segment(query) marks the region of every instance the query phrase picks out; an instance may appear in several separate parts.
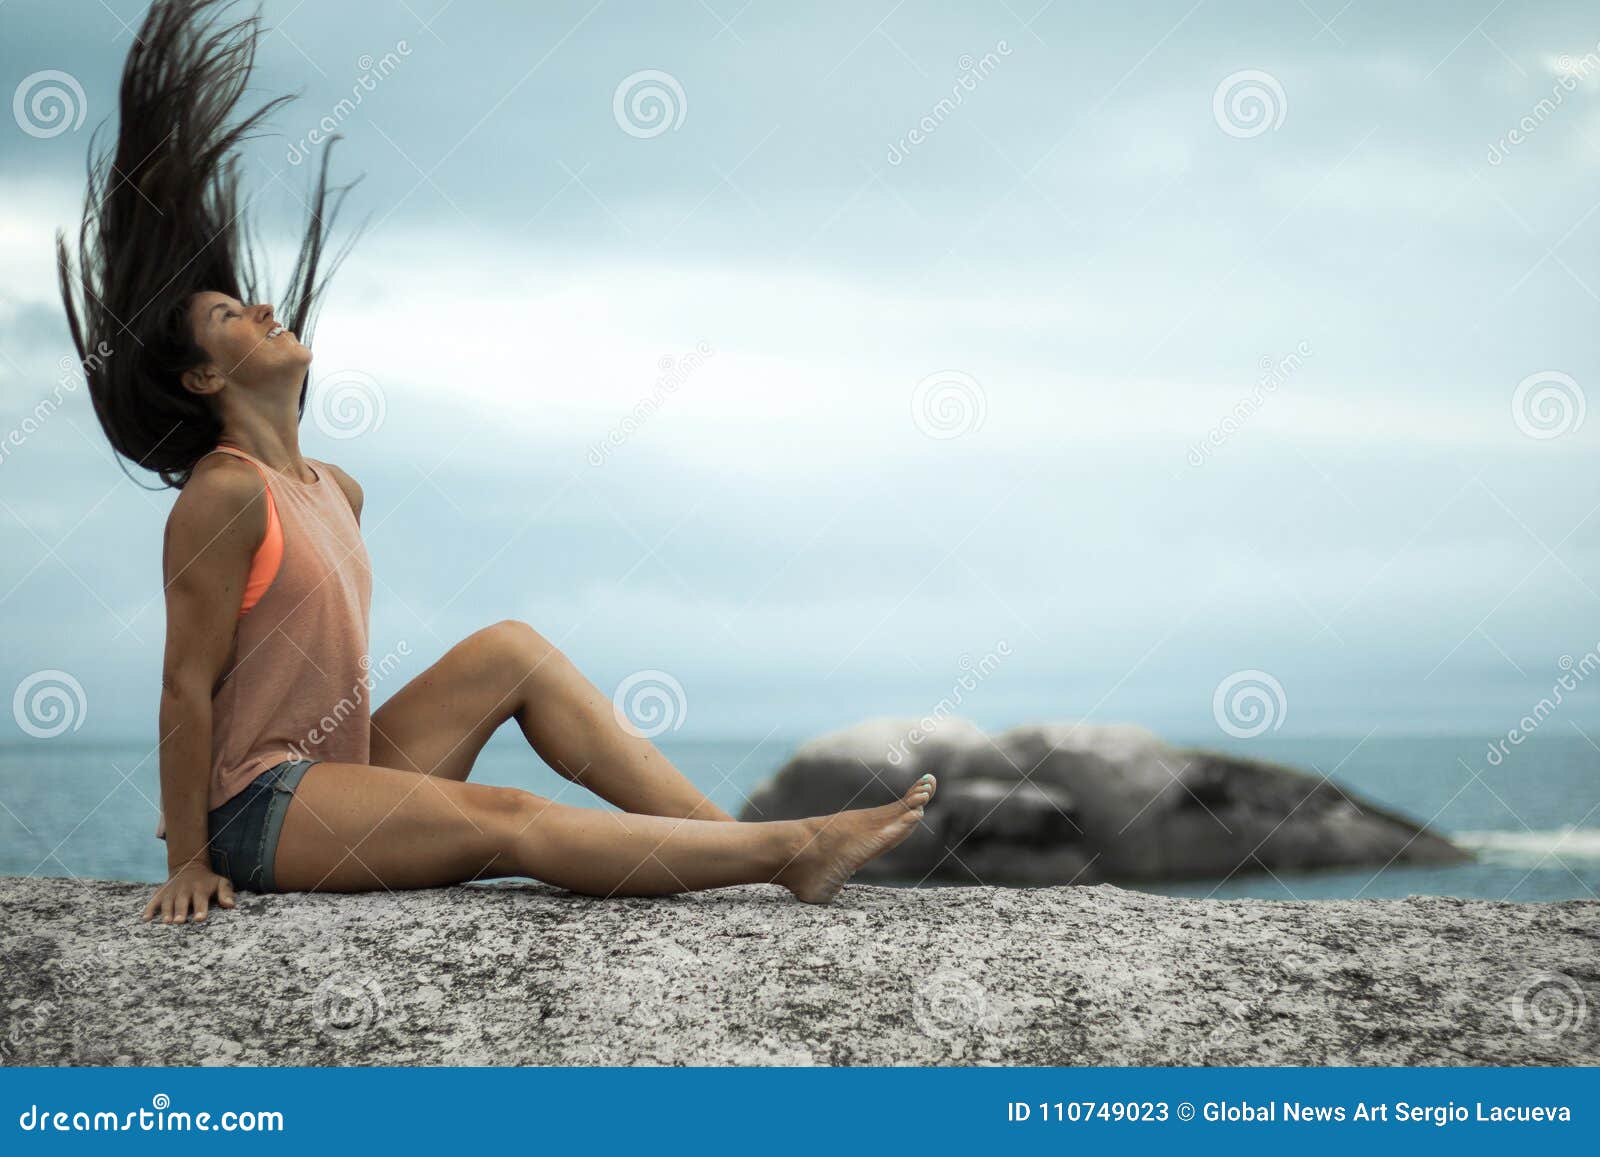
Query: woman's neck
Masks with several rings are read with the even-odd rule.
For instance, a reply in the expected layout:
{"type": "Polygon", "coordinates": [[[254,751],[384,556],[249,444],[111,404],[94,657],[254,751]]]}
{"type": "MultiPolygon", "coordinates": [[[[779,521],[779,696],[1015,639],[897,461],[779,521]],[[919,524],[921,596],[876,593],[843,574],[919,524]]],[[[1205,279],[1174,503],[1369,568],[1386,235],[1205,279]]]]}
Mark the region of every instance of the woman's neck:
{"type": "Polygon", "coordinates": [[[220,441],[237,447],[274,469],[297,478],[302,478],[311,471],[299,447],[297,422],[279,423],[258,421],[225,422],[220,441]]]}

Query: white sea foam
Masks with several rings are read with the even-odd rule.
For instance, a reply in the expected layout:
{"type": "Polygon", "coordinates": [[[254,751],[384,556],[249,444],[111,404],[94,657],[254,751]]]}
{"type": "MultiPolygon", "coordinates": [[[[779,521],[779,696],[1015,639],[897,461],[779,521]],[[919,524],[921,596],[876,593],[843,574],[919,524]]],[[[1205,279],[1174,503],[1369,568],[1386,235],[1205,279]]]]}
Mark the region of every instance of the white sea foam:
{"type": "Polygon", "coordinates": [[[1551,830],[1525,831],[1486,831],[1457,833],[1452,837],[1455,842],[1476,852],[1487,862],[1532,867],[1542,861],[1546,867],[1559,868],[1558,860],[1600,860],[1600,828],[1565,827],[1551,830]]]}

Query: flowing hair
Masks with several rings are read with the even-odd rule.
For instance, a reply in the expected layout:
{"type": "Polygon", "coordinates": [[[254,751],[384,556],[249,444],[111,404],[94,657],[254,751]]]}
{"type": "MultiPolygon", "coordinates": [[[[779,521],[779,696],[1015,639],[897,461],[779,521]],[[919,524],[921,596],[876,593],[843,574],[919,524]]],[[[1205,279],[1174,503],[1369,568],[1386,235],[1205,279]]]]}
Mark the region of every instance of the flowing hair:
{"type": "MultiPolygon", "coordinates": [[[[234,117],[249,78],[261,29],[258,14],[219,26],[217,10],[233,0],[156,0],[135,36],[120,82],[118,132],[110,148],[91,147],[76,270],[63,231],[56,238],[60,292],[98,420],[115,451],[176,488],[186,484],[198,459],[216,446],[222,432],[220,419],[208,398],[189,392],[181,376],[210,360],[195,340],[188,308],[193,294],[215,290],[251,304],[260,290],[245,204],[239,204],[239,144],[260,133],[262,120],[293,96],[278,96],[244,117],[234,117]]],[[[309,346],[321,293],[349,247],[323,260],[333,218],[351,185],[328,189],[329,150],[325,149],[307,206],[308,218],[288,287],[276,310],[282,323],[309,346]]],[[[309,375],[301,384],[298,412],[304,413],[309,375]]]]}

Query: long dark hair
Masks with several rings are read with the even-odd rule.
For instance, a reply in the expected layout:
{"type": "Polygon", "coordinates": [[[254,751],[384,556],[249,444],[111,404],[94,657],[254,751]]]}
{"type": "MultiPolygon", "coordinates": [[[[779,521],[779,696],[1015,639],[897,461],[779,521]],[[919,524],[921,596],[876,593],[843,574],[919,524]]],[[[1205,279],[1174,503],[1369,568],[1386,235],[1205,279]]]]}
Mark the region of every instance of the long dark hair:
{"type": "MultiPolygon", "coordinates": [[[[180,376],[209,360],[194,338],[187,305],[195,292],[217,291],[251,304],[260,289],[246,208],[239,203],[238,145],[259,132],[263,119],[293,96],[280,96],[240,119],[234,115],[248,81],[261,31],[258,15],[219,26],[217,9],[232,0],[156,0],[135,37],[121,78],[119,126],[113,147],[90,147],[87,189],[75,271],[64,233],[57,233],[58,273],[67,319],[100,424],[117,453],[156,473],[167,486],[183,487],[198,459],[217,445],[222,424],[209,399],[185,390],[180,376]]],[[[309,345],[319,297],[346,250],[323,260],[332,220],[349,187],[327,188],[329,149],[324,152],[307,206],[309,215],[289,284],[275,311],[283,324],[309,345]]],[[[309,375],[301,385],[300,412],[304,412],[309,375]]]]}

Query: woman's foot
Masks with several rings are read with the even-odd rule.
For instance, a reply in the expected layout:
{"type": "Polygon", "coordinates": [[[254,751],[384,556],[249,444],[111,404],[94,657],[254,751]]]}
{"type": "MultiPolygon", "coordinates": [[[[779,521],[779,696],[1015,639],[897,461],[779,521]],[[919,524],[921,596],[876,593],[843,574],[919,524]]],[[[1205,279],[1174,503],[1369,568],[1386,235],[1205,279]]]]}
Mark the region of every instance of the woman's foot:
{"type": "Polygon", "coordinates": [[[775,882],[782,884],[803,902],[821,904],[829,903],[862,865],[893,848],[908,837],[922,817],[924,807],[934,794],[937,780],[931,775],[924,775],[895,803],[800,821],[809,827],[802,849],[775,882]]]}

